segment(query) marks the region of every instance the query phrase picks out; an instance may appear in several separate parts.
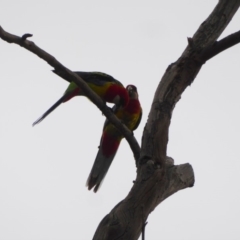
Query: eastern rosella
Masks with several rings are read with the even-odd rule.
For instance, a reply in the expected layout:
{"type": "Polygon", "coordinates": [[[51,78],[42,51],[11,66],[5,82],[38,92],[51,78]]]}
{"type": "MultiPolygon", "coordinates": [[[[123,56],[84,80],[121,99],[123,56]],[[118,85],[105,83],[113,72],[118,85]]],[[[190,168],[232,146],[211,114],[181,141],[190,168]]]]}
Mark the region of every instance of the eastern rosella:
{"type": "MultiPolygon", "coordinates": [[[[125,106],[128,104],[129,98],[128,94],[126,90],[122,84],[111,76],[104,73],[98,72],[73,72],[80,76],[97,95],[102,98],[103,101],[116,104],[120,106],[125,106]]],[[[40,122],[55,109],[62,103],[66,102],[72,98],[76,96],[86,96],[82,91],[74,82],[70,82],[70,83],[63,96],[52,106],[39,118],[33,123],[33,126],[40,122]]],[[[58,72],[54,70],[53,72],[60,76],[69,81],[62,72],[58,72]]]]}
{"type": "MultiPolygon", "coordinates": [[[[120,143],[123,137],[120,131],[116,128],[106,119],[104,126],[100,144],[99,148],[94,164],[90,173],[86,185],[90,191],[94,186],[94,192],[97,192],[98,189],[110,166],[118,149],[120,143]]],[[[123,107],[117,108],[115,114],[131,131],[135,130],[138,126],[141,120],[142,113],[142,109],[138,97],[137,88],[131,84],[126,87],[129,97],[129,102],[127,106],[123,107]]]]}

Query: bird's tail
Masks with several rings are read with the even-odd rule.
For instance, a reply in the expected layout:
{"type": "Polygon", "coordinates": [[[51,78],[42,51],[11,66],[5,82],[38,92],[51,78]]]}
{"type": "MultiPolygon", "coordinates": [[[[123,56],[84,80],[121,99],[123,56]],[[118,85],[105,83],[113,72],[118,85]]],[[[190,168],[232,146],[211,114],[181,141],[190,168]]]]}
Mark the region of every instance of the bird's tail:
{"type": "Polygon", "coordinates": [[[68,95],[66,94],[64,95],[53,105],[40,117],[31,125],[34,126],[39,123],[46,117],[54,110],[62,103],[65,102],[68,97],[68,95]]]}
{"type": "Polygon", "coordinates": [[[86,183],[86,185],[88,188],[88,190],[91,190],[94,186],[94,190],[92,190],[96,193],[98,190],[109,168],[115,156],[118,149],[118,147],[120,143],[120,140],[114,152],[109,156],[105,156],[103,153],[102,144],[99,148],[99,150],[92,168],[86,183]]]}

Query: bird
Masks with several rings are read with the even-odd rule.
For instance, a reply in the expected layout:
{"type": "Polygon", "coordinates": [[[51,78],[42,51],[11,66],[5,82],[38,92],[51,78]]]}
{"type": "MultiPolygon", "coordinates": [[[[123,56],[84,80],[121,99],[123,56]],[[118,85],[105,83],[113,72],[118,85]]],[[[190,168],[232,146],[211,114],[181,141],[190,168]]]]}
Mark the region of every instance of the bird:
{"type": "MultiPolygon", "coordinates": [[[[76,74],[80,76],[97,95],[105,102],[113,103],[119,106],[125,106],[128,104],[129,98],[127,91],[120,81],[117,80],[111,76],[105,73],[99,72],[83,72],[77,71],[76,74]]],[[[72,81],[71,81],[66,77],[65,73],[58,70],[53,70],[53,72],[70,82],[68,87],[61,98],[54,104],[40,117],[32,124],[34,126],[39,123],[45,118],[62,103],[69,101],[72,98],[76,96],[86,96],[82,90],[72,81]]]]}
{"type": "MultiPolygon", "coordinates": [[[[89,191],[94,187],[93,191],[96,193],[98,190],[112,162],[114,158],[119,147],[120,143],[123,138],[122,133],[112,124],[107,119],[104,125],[100,143],[99,149],[94,163],[86,183],[89,191]]],[[[126,87],[129,97],[129,101],[127,106],[123,107],[118,107],[114,106],[114,110],[115,114],[123,124],[125,124],[128,129],[132,131],[136,130],[140,123],[142,116],[142,109],[139,101],[137,89],[134,85],[129,85],[126,87]]]]}

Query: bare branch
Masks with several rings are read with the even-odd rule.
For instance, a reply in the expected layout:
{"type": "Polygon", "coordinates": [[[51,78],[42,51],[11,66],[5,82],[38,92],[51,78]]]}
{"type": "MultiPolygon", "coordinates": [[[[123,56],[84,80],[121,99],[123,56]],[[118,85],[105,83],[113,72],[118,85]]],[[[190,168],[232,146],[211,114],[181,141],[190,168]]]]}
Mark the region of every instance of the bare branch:
{"type": "Polygon", "coordinates": [[[201,53],[199,57],[203,63],[207,61],[223,51],[239,43],[240,43],[240,31],[237,32],[232,34],[224,38],[219,41],[216,41],[213,45],[208,47],[209,48],[204,49],[202,53],[201,53]]]}
{"type": "Polygon", "coordinates": [[[142,141],[141,155],[137,170],[137,178],[128,196],[113,208],[111,212],[102,220],[97,229],[94,236],[94,240],[100,239],[105,240],[115,239],[134,240],[138,239],[144,223],[152,211],[165,199],[181,189],[194,186],[194,173],[191,165],[185,164],[177,166],[172,166],[173,162],[171,158],[166,158],[166,154],[168,141],[168,134],[172,113],[176,104],[179,100],[186,87],[192,83],[200,70],[203,62],[199,60],[200,53],[208,47],[213,45],[226,27],[238,9],[240,4],[240,0],[221,0],[217,5],[211,14],[201,25],[192,38],[188,39],[188,45],[179,59],[168,67],[157,88],[152,105],[144,131],[142,141]]]}
{"type": "Polygon", "coordinates": [[[148,214],[152,212],[157,205],[173,194],[180,190],[194,186],[194,179],[193,170],[190,164],[186,164],[175,166],[169,166],[166,168],[166,172],[164,176],[162,176],[161,169],[155,169],[154,161],[148,161],[148,163],[144,165],[143,172],[149,172],[149,175],[142,179],[142,176],[137,180],[127,197],[121,202],[113,208],[111,212],[102,219],[94,235],[93,240],[104,240],[109,239],[134,240],[138,239],[142,231],[143,226],[147,220],[148,214]]]}
{"type": "Polygon", "coordinates": [[[140,161],[143,163],[149,159],[154,159],[158,164],[163,165],[166,154],[168,139],[168,131],[170,124],[172,112],[181,95],[184,91],[194,80],[201,68],[203,63],[200,59],[200,53],[205,49],[213,45],[220,35],[224,30],[238,9],[240,4],[240,0],[231,0],[233,1],[223,0],[224,1],[219,1],[216,7],[206,20],[202,23],[192,38],[187,39],[189,43],[182,55],[177,61],[169,66],[161,80],[156,91],[146,126],[144,130],[142,141],[142,145],[140,161]],[[158,156],[154,155],[158,147],[158,156]],[[155,139],[161,139],[161,141],[156,142],[155,139]]]}
{"type": "MultiPolygon", "coordinates": [[[[172,158],[166,157],[169,127],[171,122],[172,112],[181,95],[184,91],[194,80],[201,68],[203,63],[200,57],[204,50],[213,46],[238,9],[240,4],[240,0],[220,0],[210,15],[201,25],[192,38],[188,40],[189,43],[179,59],[168,67],[157,88],[142,138],[142,146],[137,171],[137,176],[133,186],[126,198],[116,205],[107,216],[106,215],[99,225],[94,235],[93,239],[110,240],[114,239],[135,240],[140,236],[143,224],[145,223],[149,215],[160,203],[173,194],[180,190],[194,185],[194,173],[190,164],[185,164],[174,167],[172,158]]],[[[25,40],[22,46],[27,47],[31,42],[25,40]]],[[[56,59],[50,59],[46,58],[51,66],[56,59]]],[[[78,83],[81,79],[74,75],[74,82],[78,83]]],[[[57,61],[53,66],[61,67],[57,61]]],[[[32,52],[32,46],[28,49],[32,52]]],[[[70,71],[69,75],[73,76],[70,71]]],[[[83,89],[82,85],[78,85],[83,89]]]]}
{"type": "Polygon", "coordinates": [[[140,147],[138,143],[130,130],[126,126],[122,124],[119,120],[106,105],[88,86],[79,76],[68,69],[59,62],[51,55],[46,52],[40,48],[33,42],[25,39],[31,36],[31,34],[25,34],[21,37],[11,34],[3,30],[3,29],[0,25],[0,37],[9,43],[14,43],[32,52],[45,61],[50,65],[57,70],[60,70],[64,72],[66,77],[77,84],[88,97],[103,113],[115,127],[119,129],[128,142],[133,152],[136,162],[140,155],[140,147]]]}

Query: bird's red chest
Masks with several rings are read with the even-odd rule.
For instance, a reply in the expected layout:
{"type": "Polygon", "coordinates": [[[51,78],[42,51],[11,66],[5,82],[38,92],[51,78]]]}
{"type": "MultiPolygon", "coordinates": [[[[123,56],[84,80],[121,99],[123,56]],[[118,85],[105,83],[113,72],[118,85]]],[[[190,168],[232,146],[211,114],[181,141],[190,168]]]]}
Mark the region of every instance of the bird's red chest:
{"type": "Polygon", "coordinates": [[[138,99],[131,99],[128,104],[126,108],[125,107],[124,111],[130,114],[139,114],[141,110],[141,107],[139,102],[138,99]]]}

